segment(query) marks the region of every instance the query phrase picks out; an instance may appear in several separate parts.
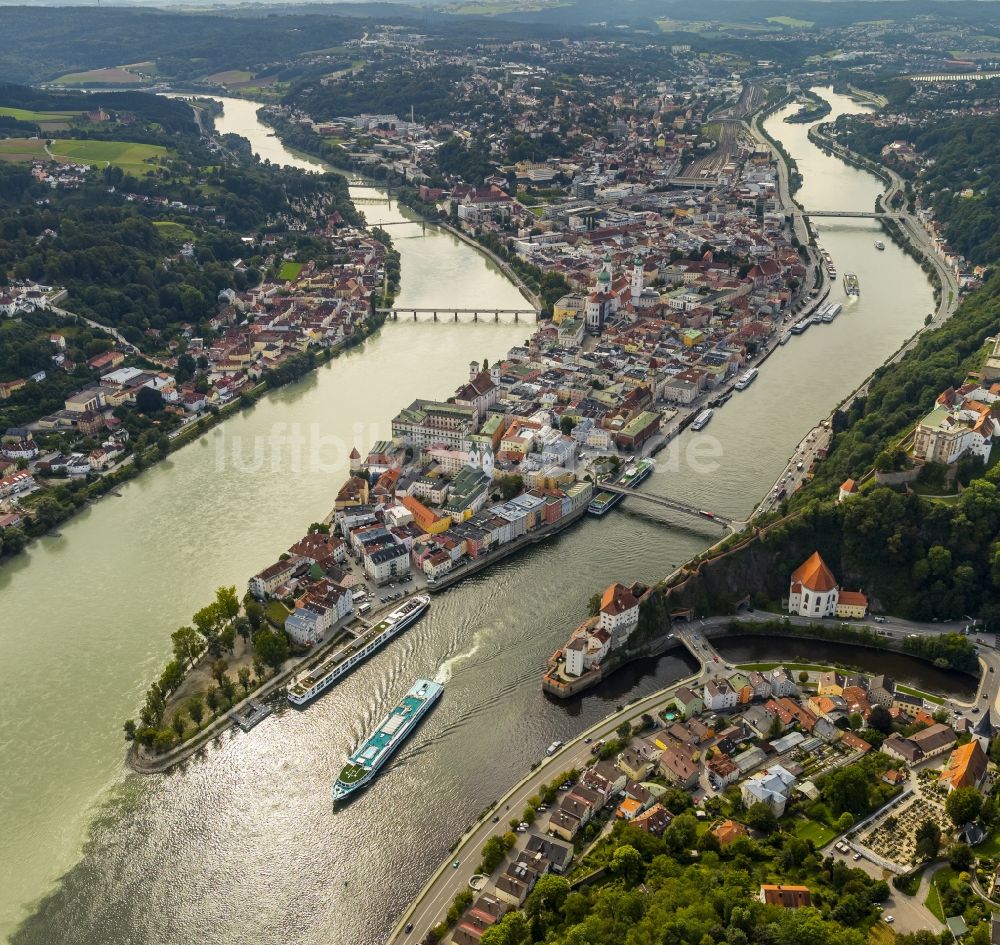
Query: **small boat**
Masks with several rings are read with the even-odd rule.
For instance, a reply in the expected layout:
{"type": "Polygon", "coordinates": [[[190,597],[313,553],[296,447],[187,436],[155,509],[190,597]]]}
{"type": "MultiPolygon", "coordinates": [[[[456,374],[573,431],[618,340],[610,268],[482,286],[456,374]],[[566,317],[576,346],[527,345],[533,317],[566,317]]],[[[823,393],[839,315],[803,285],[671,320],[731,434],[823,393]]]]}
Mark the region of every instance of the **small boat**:
{"type": "Polygon", "coordinates": [[[885,251],[885,243],[881,240],[876,239],[874,243],[875,248],[880,251],[885,251]]]}

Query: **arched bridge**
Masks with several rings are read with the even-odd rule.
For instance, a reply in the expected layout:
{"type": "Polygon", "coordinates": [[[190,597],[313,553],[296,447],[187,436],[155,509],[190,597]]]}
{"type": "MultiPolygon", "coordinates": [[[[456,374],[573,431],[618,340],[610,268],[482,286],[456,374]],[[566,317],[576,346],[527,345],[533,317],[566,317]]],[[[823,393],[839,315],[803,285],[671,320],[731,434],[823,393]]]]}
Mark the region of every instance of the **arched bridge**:
{"type": "Polygon", "coordinates": [[[450,317],[455,321],[459,321],[459,315],[472,315],[473,321],[488,320],[491,316],[494,321],[499,321],[501,315],[509,316],[513,315],[514,321],[519,322],[522,317],[536,321],[540,313],[534,308],[514,309],[476,308],[422,308],[395,307],[391,308],[377,308],[375,312],[397,321],[400,316],[411,316],[416,321],[419,315],[431,315],[434,321],[442,320],[440,317],[450,317]]]}
{"type": "Polygon", "coordinates": [[[814,218],[847,218],[870,219],[883,219],[892,218],[892,214],[872,211],[868,212],[864,211],[839,211],[807,210],[809,209],[800,211],[804,216],[814,218]]]}
{"type": "Polygon", "coordinates": [[[625,487],[603,483],[595,487],[596,492],[610,492],[637,499],[674,512],[694,517],[704,521],[715,522],[735,532],[739,532],[745,527],[746,523],[675,500],[625,487]]]}

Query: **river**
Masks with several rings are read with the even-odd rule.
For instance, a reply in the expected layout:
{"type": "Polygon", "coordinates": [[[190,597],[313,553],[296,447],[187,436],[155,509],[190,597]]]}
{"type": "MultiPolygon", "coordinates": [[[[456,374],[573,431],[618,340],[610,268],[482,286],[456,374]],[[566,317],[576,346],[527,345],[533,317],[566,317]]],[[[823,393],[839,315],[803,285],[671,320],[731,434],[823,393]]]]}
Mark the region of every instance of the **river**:
{"type": "MultiPolygon", "coordinates": [[[[285,943],[292,941],[369,945],[382,941],[403,903],[417,891],[464,826],[521,775],[554,738],[566,739],[626,701],[656,690],[688,671],[683,660],[668,656],[624,669],[587,697],[562,704],[544,698],[538,681],[545,659],[584,615],[589,595],[611,580],[656,580],[719,536],[711,522],[670,523],[629,508],[581,526],[438,596],[424,619],[304,712],[282,711],[248,734],[225,739],[184,770],[163,778],[138,778],[123,771],[120,727],[165,659],[169,634],[223,582],[239,583],[329,509],[343,469],[322,474],[284,462],[232,468],[230,447],[294,422],[363,446],[387,430],[393,412],[418,393],[432,397],[451,392],[473,357],[494,359],[526,333],[525,325],[388,324],[380,336],[206,435],[63,528],[63,538],[46,540],[0,573],[6,620],[0,634],[0,658],[17,685],[0,696],[0,736],[5,763],[0,772],[0,921],[19,943],[285,943]],[[369,790],[342,811],[331,813],[330,786],[346,755],[419,674],[449,682],[443,701],[369,790]]],[[[872,246],[877,230],[854,221],[823,230],[822,239],[840,268],[859,273],[863,297],[831,325],[813,328],[775,353],[751,388],[733,398],[701,436],[682,434],[674,463],[666,451],[648,488],[741,517],[769,487],[801,436],[919,327],[931,306],[931,288],[918,266],[891,244],[880,254],[872,246]]],[[[472,301],[521,308],[518,292],[475,253],[449,235],[400,226],[391,231],[403,258],[400,304],[426,305],[472,301]]],[[[799,197],[814,208],[868,209],[879,189],[875,179],[823,155],[806,141],[805,126],[782,124],[778,114],[767,126],[795,155],[806,181],[799,197]]],[[[219,127],[249,136],[257,152],[275,162],[303,164],[252,119],[252,107],[228,100],[219,127]]],[[[400,219],[398,207],[363,205],[370,221],[400,219]]],[[[832,95],[835,114],[859,106],[832,95]]]]}

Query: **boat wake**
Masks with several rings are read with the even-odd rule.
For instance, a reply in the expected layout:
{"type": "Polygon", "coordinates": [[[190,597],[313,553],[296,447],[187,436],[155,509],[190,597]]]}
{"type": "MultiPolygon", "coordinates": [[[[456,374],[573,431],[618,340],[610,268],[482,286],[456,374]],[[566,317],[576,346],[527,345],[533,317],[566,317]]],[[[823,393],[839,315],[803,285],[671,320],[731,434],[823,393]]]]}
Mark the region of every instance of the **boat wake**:
{"type": "Polygon", "coordinates": [[[433,681],[441,685],[445,685],[451,680],[453,667],[462,661],[470,658],[478,652],[480,647],[478,635],[474,639],[471,647],[467,650],[450,657],[444,661],[433,678],[433,681]]]}

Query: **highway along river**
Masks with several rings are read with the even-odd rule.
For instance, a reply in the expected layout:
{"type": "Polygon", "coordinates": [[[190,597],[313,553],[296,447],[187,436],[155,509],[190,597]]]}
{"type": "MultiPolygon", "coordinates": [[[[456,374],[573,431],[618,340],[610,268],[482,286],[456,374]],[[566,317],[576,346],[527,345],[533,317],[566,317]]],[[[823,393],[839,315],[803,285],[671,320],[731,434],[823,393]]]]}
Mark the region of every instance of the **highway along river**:
{"type": "MultiPolygon", "coordinates": [[[[402,905],[416,892],[467,823],[518,778],[554,738],[566,739],[626,701],[662,687],[687,671],[673,656],[626,668],[584,699],[561,705],[542,697],[539,681],[544,661],[585,613],[588,596],[612,579],[653,581],[719,537],[713,524],[652,518],[636,506],[593,520],[437,597],[426,617],[304,712],[286,711],[208,751],[185,770],[162,778],[139,778],[123,770],[120,730],[169,651],[169,635],[224,582],[240,584],[329,509],[344,469],[318,473],[307,464],[226,464],[227,448],[295,422],[364,446],[387,431],[392,414],[415,395],[445,396],[463,379],[470,358],[495,358],[526,335],[527,326],[402,322],[389,324],[363,351],[337,360],[220,427],[101,503],[0,572],[0,659],[9,677],[0,702],[0,930],[19,943],[217,943],[367,945],[382,941],[402,905]],[[442,702],[372,786],[342,811],[331,812],[331,785],[346,755],[420,674],[448,682],[442,702]]],[[[831,325],[814,327],[772,356],[754,385],[719,411],[699,442],[684,434],[677,464],[666,451],[648,489],[742,517],[768,488],[800,438],[920,325],[931,306],[931,289],[918,266],[891,245],[878,254],[871,227],[851,223],[822,233],[839,267],[859,273],[863,297],[831,325]],[[718,468],[702,469],[710,453],[718,468]]],[[[520,308],[520,295],[472,250],[446,235],[398,225],[390,230],[402,255],[401,305],[479,303],[520,308]]],[[[806,142],[805,128],[771,120],[770,129],[786,141],[807,180],[801,195],[809,207],[868,209],[879,189],[874,179],[819,153],[806,142]]],[[[244,134],[271,161],[300,164],[254,119],[252,105],[227,101],[220,129],[244,134]]],[[[399,219],[398,209],[364,204],[369,221],[399,219]]],[[[890,669],[900,679],[917,678],[916,665],[902,657],[890,669]]],[[[857,107],[838,96],[835,110],[857,107]]]]}

